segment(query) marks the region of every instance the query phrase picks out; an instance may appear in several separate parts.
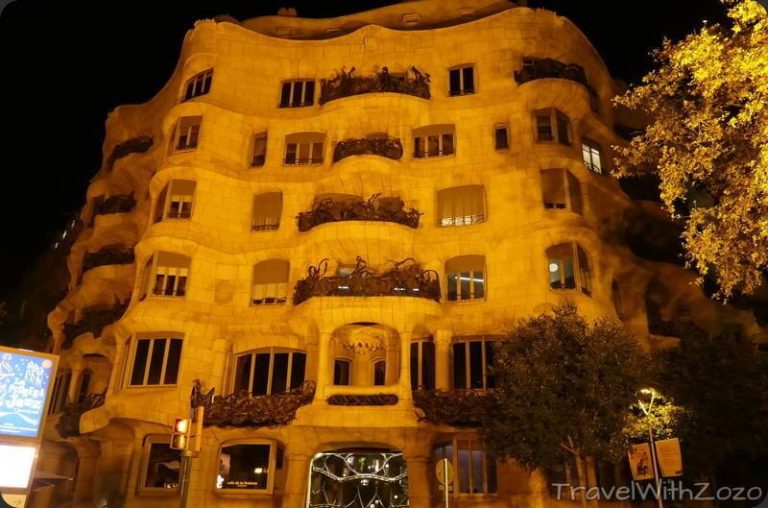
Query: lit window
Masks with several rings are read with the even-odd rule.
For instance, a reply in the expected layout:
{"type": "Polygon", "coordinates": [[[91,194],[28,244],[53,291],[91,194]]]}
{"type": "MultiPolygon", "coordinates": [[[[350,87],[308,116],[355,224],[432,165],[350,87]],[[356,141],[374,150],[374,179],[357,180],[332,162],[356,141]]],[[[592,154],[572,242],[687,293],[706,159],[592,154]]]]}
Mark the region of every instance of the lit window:
{"type": "Polygon", "coordinates": [[[571,145],[571,132],[570,121],[566,115],[556,109],[538,110],[534,114],[536,130],[536,142],[556,142],[566,145],[571,145]]]}
{"type": "Polygon", "coordinates": [[[378,359],[373,362],[373,386],[384,386],[386,383],[386,361],[382,359],[378,359]]]}
{"type": "Polygon", "coordinates": [[[175,150],[184,150],[195,149],[198,145],[199,138],[202,120],[202,116],[194,116],[192,117],[182,117],[177,124],[176,135],[175,150]]]}
{"type": "Polygon", "coordinates": [[[185,90],[184,101],[186,101],[196,97],[204,95],[209,93],[212,81],[213,69],[209,69],[196,75],[187,81],[185,90]]]}
{"type": "Polygon", "coordinates": [[[67,371],[56,374],[56,376],[47,414],[52,415],[61,411],[69,400],[69,392],[72,376],[71,371],[67,371]]]}
{"type": "Polygon", "coordinates": [[[258,305],[282,304],[286,302],[288,290],[289,261],[275,259],[261,262],[254,266],[254,270],[252,292],[252,305],[258,305]]]}
{"type": "Polygon", "coordinates": [[[344,358],[338,358],[334,360],[334,385],[341,385],[346,386],[350,385],[351,381],[351,360],[344,358]]]}
{"type": "Polygon", "coordinates": [[[505,124],[499,124],[495,126],[494,133],[494,141],[496,150],[509,149],[508,126],[505,124]]]}
{"type": "Polygon", "coordinates": [[[455,135],[455,130],[453,125],[437,125],[415,129],[413,133],[414,153],[414,158],[425,158],[451,155],[455,153],[455,145],[454,141],[455,135]]]}
{"type": "Polygon", "coordinates": [[[562,243],[547,249],[548,266],[550,285],[551,289],[574,289],[578,288],[587,295],[591,295],[591,278],[588,261],[585,251],[577,243],[562,243]]]}
{"type": "Polygon", "coordinates": [[[491,374],[491,369],[493,365],[495,349],[497,340],[485,337],[460,339],[453,344],[453,388],[458,389],[486,389],[495,387],[495,382],[491,374]]]}
{"type": "Polygon", "coordinates": [[[271,348],[256,351],[238,356],[236,364],[234,387],[235,392],[246,391],[255,396],[283,393],[300,387],[304,381],[306,362],[306,353],[297,351],[271,348]]]}
{"type": "Polygon", "coordinates": [[[216,486],[217,490],[272,492],[275,487],[277,473],[283,469],[283,449],[274,442],[265,440],[256,442],[252,441],[245,443],[235,443],[222,446],[219,455],[219,462],[216,486]]]}
{"type": "Polygon", "coordinates": [[[178,490],[180,478],[181,451],[170,448],[170,436],[146,436],[144,441],[145,459],[142,465],[143,471],[140,490],[149,493],[161,488],[163,492],[172,492],[178,490]]]}
{"type": "Polygon", "coordinates": [[[485,221],[484,187],[481,185],[468,185],[440,190],[437,197],[439,225],[443,227],[452,226],[462,226],[480,223],[485,221]]]}
{"type": "Polygon", "coordinates": [[[182,339],[173,337],[150,337],[146,338],[137,338],[134,342],[134,347],[132,351],[132,360],[129,372],[128,385],[136,386],[175,385],[177,381],[181,359],[182,339]]]}
{"type": "Polygon", "coordinates": [[[171,180],[161,192],[158,198],[155,211],[155,222],[167,219],[189,219],[192,214],[192,207],[196,186],[196,182],[187,180],[171,180]]]}
{"type": "Polygon", "coordinates": [[[582,153],[585,166],[596,174],[602,174],[603,170],[602,168],[601,149],[598,144],[585,138],[582,138],[582,153]]]}
{"type": "Polygon", "coordinates": [[[545,169],[540,172],[541,178],[543,204],[545,209],[560,210],[569,210],[575,213],[581,214],[583,210],[581,188],[579,180],[573,174],[566,170],[562,169],[545,169]]]}
{"type": "Polygon", "coordinates": [[[314,101],[314,92],[315,84],[314,80],[294,80],[282,82],[279,106],[281,108],[289,108],[309,106],[313,105],[314,101]]]}
{"type": "Polygon", "coordinates": [[[415,390],[420,389],[430,390],[435,388],[435,352],[434,343],[428,340],[411,341],[410,362],[411,388],[415,390]]]}
{"type": "Polygon", "coordinates": [[[166,252],[158,252],[147,260],[143,275],[141,300],[145,297],[150,288],[150,281],[152,281],[151,292],[153,296],[180,297],[185,296],[189,273],[190,259],[184,255],[166,252]]]}
{"type": "Polygon", "coordinates": [[[261,167],[265,165],[266,152],[267,148],[267,133],[263,132],[254,135],[253,151],[251,163],[251,167],[261,167]]]}
{"type": "Polygon", "coordinates": [[[452,301],[483,299],[485,295],[486,282],[485,277],[485,261],[484,256],[471,255],[452,258],[447,261],[445,269],[447,280],[447,300],[452,301]]]}
{"type": "Polygon", "coordinates": [[[495,458],[485,451],[481,441],[473,438],[458,438],[450,442],[437,446],[434,451],[435,462],[445,458],[449,459],[454,466],[456,474],[453,496],[465,495],[485,495],[497,493],[497,468],[495,458]]]}
{"type": "Polygon", "coordinates": [[[299,134],[291,134],[286,137],[284,164],[289,165],[309,165],[322,164],[323,160],[323,154],[324,134],[320,133],[301,133],[299,134]]]}
{"type": "Polygon", "coordinates": [[[476,93],[475,92],[474,66],[468,65],[451,69],[449,72],[449,95],[454,96],[472,94],[476,93]]]}
{"type": "Polygon", "coordinates": [[[262,231],[275,230],[279,228],[282,209],[282,193],[278,191],[259,194],[254,197],[254,201],[252,221],[251,227],[252,231],[262,231]]]}

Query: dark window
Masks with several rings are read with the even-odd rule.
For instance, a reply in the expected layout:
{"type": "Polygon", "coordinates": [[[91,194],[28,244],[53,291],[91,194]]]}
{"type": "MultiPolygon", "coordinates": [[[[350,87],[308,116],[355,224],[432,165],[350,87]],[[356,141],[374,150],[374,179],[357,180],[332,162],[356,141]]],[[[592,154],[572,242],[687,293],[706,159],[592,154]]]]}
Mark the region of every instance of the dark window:
{"type": "Polygon", "coordinates": [[[508,129],[506,125],[497,125],[495,128],[495,147],[497,150],[509,148],[508,133],[508,129]]]}
{"type": "Polygon", "coordinates": [[[420,158],[433,157],[451,155],[455,153],[454,132],[454,125],[435,125],[437,126],[424,127],[414,130],[413,140],[414,146],[414,158],[420,158]]]}
{"type": "Polygon", "coordinates": [[[412,389],[423,389],[430,390],[435,388],[435,353],[434,344],[428,341],[411,342],[410,371],[412,389]]]}
{"type": "Polygon", "coordinates": [[[537,142],[550,142],[554,140],[554,138],[551,121],[551,115],[547,113],[543,115],[541,114],[537,115],[536,118],[537,142]]]}
{"type": "Polygon", "coordinates": [[[198,145],[202,119],[201,115],[193,117],[184,117],[180,119],[177,125],[177,137],[176,150],[195,149],[198,145]]]}
{"type": "Polygon", "coordinates": [[[457,342],[453,346],[453,362],[454,388],[461,389],[480,389],[493,388],[495,384],[490,372],[493,365],[495,342],[490,340],[477,340],[457,342]]]}
{"type": "Polygon", "coordinates": [[[187,81],[184,98],[185,101],[200,96],[204,95],[209,93],[212,81],[213,69],[209,69],[196,75],[187,81]]]}
{"type": "Polygon", "coordinates": [[[497,476],[496,459],[489,453],[485,451],[480,441],[475,439],[458,439],[452,442],[437,446],[434,451],[435,462],[447,457],[453,463],[456,474],[455,487],[459,494],[469,494],[480,495],[495,494],[497,490],[497,476]]]}
{"type": "Polygon", "coordinates": [[[350,385],[350,378],[351,362],[346,359],[336,359],[334,362],[334,385],[350,385]]]}
{"type": "Polygon", "coordinates": [[[81,374],[77,400],[78,403],[83,403],[87,398],[89,394],[90,384],[92,375],[90,370],[84,370],[81,374]]]}
{"type": "Polygon", "coordinates": [[[558,142],[562,144],[569,145],[571,144],[570,133],[570,123],[568,117],[558,111],[556,113],[557,132],[558,136],[558,142]]]}
{"type": "Polygon", "coordinates": [[[284,82],[281,87],[281,91],[279,107],[283,108],[311,106],[314,100],[314,80],[296,80],[284,82]]]}
{"type": "Polygon", "coordinates": [[[535,112],[534,114],[536,130],[536,142],[556,142],[566,145],[571,145],[571,138],[570,121],[568,117],[557,109],[548,109],[535,112]]]}
{"type": "Polygon", "coordinates": [[[216,485],[218,489],[237,489],[266,490],[269,486],[271,445],[265,444],[242,444],[222,447],[219,458],[219,473],[220,478],[216,485]]]}
{"type": "Polygon", "coordinates": [[[155,442],[150,444],[145,476],[144,483],[145,488],[177,489],[179,486],[179,468],[181,460],[181,451],[171,449],[168,443],[155,442]]]}
{"type": "Polygon", "coordinates": [[[570,210],[576,213],[581,214],[583,210],[581,188],[579,180],[573,174],[566,170],[562,169],[546,169],[541,171],[541,177],[543,204],[545,209],[549,209],[570,210]]]}
{"type": "Polygon", "coordinates": [[[255,352],[242,355],[237,358],[234,387],[235,392],[243,390],[247,391],[254,395],[266,395],[282,393],[297,388],[304,382],[306,359],[306,353],[297,351],[279,351],[267,350],[263,352],[255,352]]]}
{"type": "Polygon", "coordinates": [[[267,133],[259,133],[254,136],[254,142],[252,158],[251,165],[253,167],[260,167],[264,166],[265,162],[267,146],[267,133]]]}
{"type": "Polygon", "coordinates": [[[182,345],[182,338],[144,338],[137,341],[132,370],[129,384],[137,386],[146,385],[173,385],[177,383],[182,345]]]}
{"type": "Polygon", "coordinates": [[[71,371],[67,371],[56,376],[48,410],[49,415],[55,414],[62,410],[64,406],[68,401],[68,396],[71,380],[71,371]]]}
{"type": "Polygon", "coordinates": [[[374,374],[373,385],[376,386],[382,386],[386,384],[386,363],[383,359],[378,361],[374,362],[373,367],[374,374]]]}
{"type": "Polygon", "coordinates": [[[453,96],[471,94],[475,93],[474,80],[474,66],[467,66],[449,70],[449,94],[453,96]]]}

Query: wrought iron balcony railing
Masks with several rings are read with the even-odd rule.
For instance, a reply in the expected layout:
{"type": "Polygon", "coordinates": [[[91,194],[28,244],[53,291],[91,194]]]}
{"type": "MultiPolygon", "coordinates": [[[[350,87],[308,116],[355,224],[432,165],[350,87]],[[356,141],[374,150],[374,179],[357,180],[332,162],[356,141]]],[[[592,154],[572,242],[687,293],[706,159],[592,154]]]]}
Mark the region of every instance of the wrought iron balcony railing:
{"type": "Polygon", "coordinates": [[[589,84],[584,68],[577,64],[567,64],[554,59],[546,58],[523,58],[523,67],[518,71],[514,71],[514,78],[520,85],[538,79],[553,78],[564,79],[576,82],[584,86],[587,90],[590,96],[590,107],[597,112],[598,106],[598,97],[595,88],[589,84]]]}
{"type": "Polygon", "coordinates": [[[309,267],[307,277],[297,282],[294,292],[293,303],[297,305],[314,296],[405,296],[427,298],[440,302],[440,286],[437,272],[423,269],[410,258],[394,263],[392,268],[381,273],[369,268],[365,260],[358,256],[356,265],[348,275],[326,276],[328,260],[324,259],[318,265],[309,267]]]}
{"type": "Polygon", "coordinates": [[[132,211],[136,204],[136,201],[132,194],[128,195],[117,195],[111,196],[102,202],[94,211],[94,215],[104,215],[118,213],[126,213],[132,211]]]}
{"type": "Polygon", "coordinates": [[[76,402],[70,402],[65,405],[55,426],[59,433],[63,437],[72,437],[80,435],[79,425],[82,414],[87,411],[104,405],[107,392],[95,394],[88,394],[82,401],[76,402]]]}
{"type": "Polygon", "coordinates": [[[82,334],[89,332],[93,333],[95,337],[100,336],[103,328],[119,320],[125,312],[130,301],[126,300],[125,302],[118,302],[110,308],[88,308],[83,311],[81,319],[74,323],[64,323],[63,330],[65,338],[63,345],[65,349],[71,347],[75,338],[82,334]]]}
{"type": "Polygon", "coordinates": [[[139,136],[127,140],[115,146],[107,160],[106,167],[111,171],[116,161],[132,153],[144,153],[148,151],[153,144],[153,136],[139,136]]]}
{"type": "Polygon", "coordinates": [[[125,248],[119,246],[115,247],[104,247],[98,251],[86,253],[83,260],[82,273],[96,267],[108,265],[117,265],[130,264],[134,262],[134,252],[132,248],[125,248]]]}
{"type": "Polygon", "coordinates": [[[297,218],[299,231],[304,232],[324,223],[344,221],[372,221],[393,222],[413,228],[418,228],[420,212],[412,208],[406,209],[403,201],[396,198],[380,198],[380,194],[375,194],[366,201],[337,201],[332,198],[327,198],[316,202],[312,210],[300,213],[297,218]]]}
{"type": "Polygon", "coordinates": [[[400,139],[380,138],[356,138],[339,141],[334,148],[333,161],[337,162],[347,157],[354,155],[377,155],[395,160],[399,160],[403,154],[403,148],[400,139]]]}
{"type": "Polygon", "coordinates": [[[348,72],[343,69],[337,73],[334,78],[322,80],[319,103],[323,104],[336,99],[368,93],[385,92],[404,94],[429,99],[430,95],[430,75],[420,71],[413,65],[403,74],[391,74],[387,67],[383,67],[380,71],[370,76],[353,76],[355,68],[351,68],[348,72]]]}
{"type": "Polygon", "coordinates": [[[414,405],[425,414],[420,419],[431,423],[449,425],[460,427],[475,426],[479,425],[481,416],[493,402],[493,390],[454,389],[450,390],[413,390],[414,405]]]}

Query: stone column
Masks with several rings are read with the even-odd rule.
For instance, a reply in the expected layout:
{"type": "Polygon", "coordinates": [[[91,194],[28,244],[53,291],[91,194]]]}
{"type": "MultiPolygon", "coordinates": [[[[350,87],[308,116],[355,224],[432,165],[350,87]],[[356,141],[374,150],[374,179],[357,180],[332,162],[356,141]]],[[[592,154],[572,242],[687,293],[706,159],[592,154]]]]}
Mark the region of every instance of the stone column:
{"type": "Polygon", "coordinates": [[[428,507],[432,505],[431,500],[431,483],[429,475],[431,471],[431,463],[428,457],[421,455],[419,456],[407,457],[408,481],[409,493],[409,502],[410,506],[419,507],[428,507]]]}
{"type": "Polygon", "coordinates": [[[399,380],[400,390],[399,400],[411,400],[412,396],[410,382],[410,345],[413,338],[413,332],[399,332],[400,344],[400,375],[399,380]]]}
{"type": "Polygon", "coordinates": [[[311,456],[304,454],[291,454],[286,456],[285,460],[286,466],[285,485],[283,489],[284,493],[281,505],[282,508],[303,508],[309,479],[309,471],[311,456]]]}
{"type": "Polygon", "coordinates": [[[436,376],[435,385],[437,389],[451,389],[450,377],[451,367],[451,347],[453,336],[453,331],[442,329],[437,330],[433,338],[435,347],[435,364],[436,376]]]}
{"type": "Polygon", "coordinates": [[[321,332],[318,340],[317,355],[317,365],[316,388],[315,400],[325,400],[325,394],[326,388],[332,381],[330,370],[332,368],[331,363],[331,343],[332,333],[328,332],[321,332]]]}

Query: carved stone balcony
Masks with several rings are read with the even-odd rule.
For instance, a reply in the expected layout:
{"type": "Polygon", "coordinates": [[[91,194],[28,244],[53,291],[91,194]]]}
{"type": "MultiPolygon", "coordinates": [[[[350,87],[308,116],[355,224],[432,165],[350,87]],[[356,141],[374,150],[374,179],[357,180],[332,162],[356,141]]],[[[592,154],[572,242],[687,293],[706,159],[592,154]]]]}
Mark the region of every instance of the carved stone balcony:
{"type": "Polygon", "coordinates": [[[367,262],[358,256],[356,265],[349,274],[332,276],[326,276],[328,260],[324,259],[318,265],[309,267],[307,277],[297,282],[294,292],[293,302],[296,306],[312,297],[321,296],[403,296],[427,298],[440,302],[440,288],[438,274],[432,270],[425,270],[411,258],[395,263],[392,268],[381,273],[367,267],[367,262]]]}
{"type": "Polygon", "coordinates": [[[96,338],[100,335],[104,327],[112,324],[122,317],[128,307],[129,301],[119,302],[109,308],[88,308],[83,311],[81,319],[74,323],[65,323],[63,329],[65,340],[62,347],[66,348],[70,348],[75,338],[82,334],[89,332],[93,333],[96,338]]]}
{"type": "Polygon", "coordinates": [[[376,155],[399,161],[403,154],[403,148],[400,139],[378,138],[356,138],[339,141],[334,148],[333,161],[337,162],[347,157],[354,155],[376,155]]]}
{"type": "Polygon", "coordinates": [[[373,221],[398,223],[415,229],[418,228],[420,212],[412,208],[406,210],[403,201],[398,198],[380,198],[380,194],[375,194],[366,201],[337,201],[332,198],[327,198],[316,202],[312,210],[300,213],[297,218],[299,231],[304,232],[324,223],[344,221],[373,221]]]}
{"type": "Polygon", "coordinates": [[[94,215],[104,215],[118,213],[126,213],[132,211],[136,205],[136,201],[132,194],[128,195],[115,195],[108,198],[101,203],[94,211],[94,215]]]}
{"type": "Polygon", "coordinates": [[[262,396],[253,396],[246,391],[235,393],[221,397],[204,396],[205,417],[204,421],[206,426],[262,427],[269,426],[286,425],[294,419],[299,408],[310,403],[314,397],[315,385],[313,381],[305,381],[300,387],[284,393],[262,396]]]}
{"type": "Polygon", "coordinates": [[[343,69],[337,73],[334,78],[322,80],[319,103],[323,104],[333,100],[360,94],[386,92],[403,94],[430,99],[430,74],[423,73],[413,66],[404,74],[391,74],[386,66],[372,76],[353,76],[355,68],[351,68],[348,72],[343,69]]]}
{"type": "Polygon", "coordinates": [[[72,437],[80,435],[79,425],[82,414],[89,410],[102,406],[105,403],[106,393],[101,393],[97,394],[89,394],[81,401],[73,403],[67,403],[64,407],[58,421],[55,426],[59,433],[63,437],[72,437]]]}
{"type": "Polygon", "coordinates": [[[106,166],[110,171],[112,170],[116,161],[132,153],[144,153],[148,151],[153,144],[153,136],[139,136],[127,140],[115,146],[107,159],[106,166]]]}
{"type": "Polygon", "coordinates": [[[583,67],[577,64],[568,64],[549,58],[524,58],[522,69],[514,72],[514,78],[520,84],[539,79],[553,78],[564,79],[576,82],[584,86],[587,90],[590,96],[591,106],[593,110],[597,110],[597,92],[589,83],[583,67]]]}
{"type": "Polygon", "coordinates": [[[414,405],[424,413],[420,420],[436,424],[449,425],[457,427],[479,426],[482,413],[493,403],[493,392],[486,390],[470,390],[464,389],[438,390],[413,390],[414,405]]]}
{"type": "Polygon", "coordinates": [[[134,262],[134,252],[132,248],[124,248],[119,246],[103,247],[98,251],[86,253],[83,260],[82,273],[96,267],[108,265],[117,265],[130,264],[134,262]]]}

